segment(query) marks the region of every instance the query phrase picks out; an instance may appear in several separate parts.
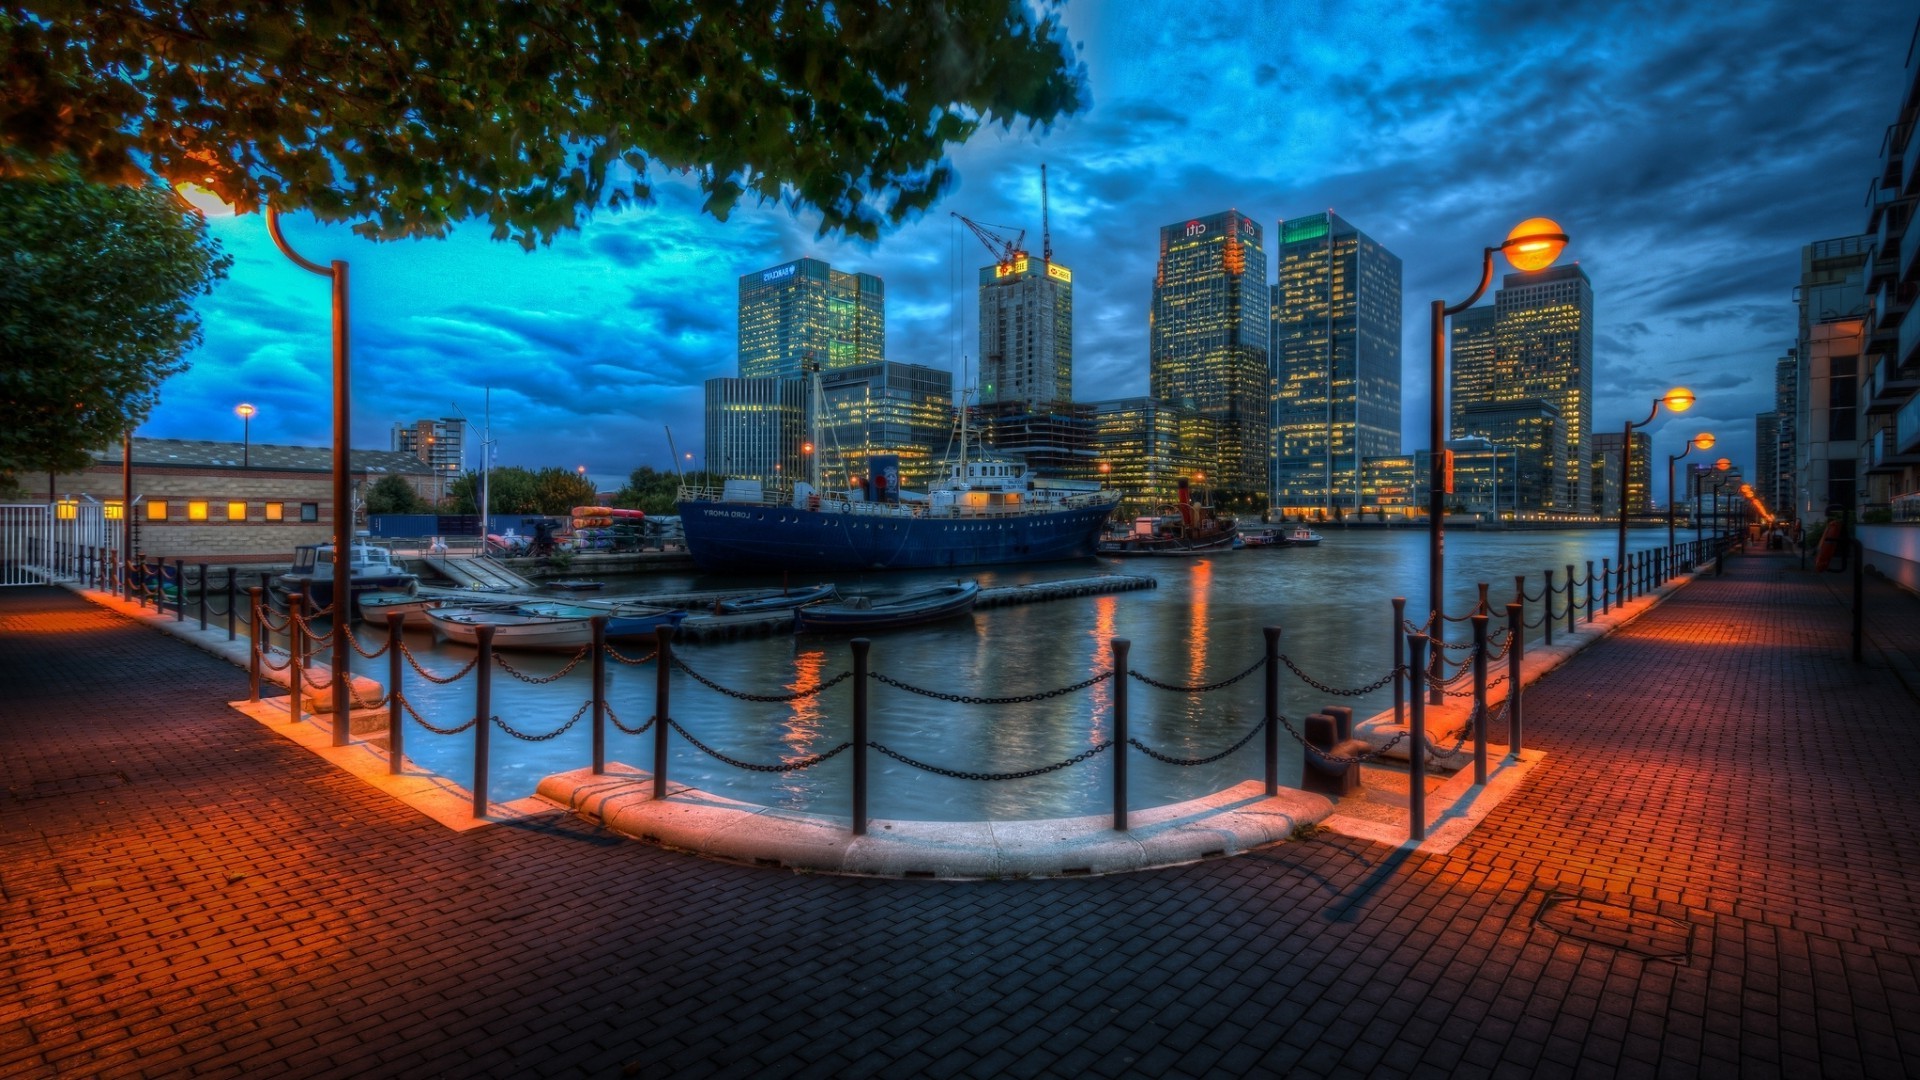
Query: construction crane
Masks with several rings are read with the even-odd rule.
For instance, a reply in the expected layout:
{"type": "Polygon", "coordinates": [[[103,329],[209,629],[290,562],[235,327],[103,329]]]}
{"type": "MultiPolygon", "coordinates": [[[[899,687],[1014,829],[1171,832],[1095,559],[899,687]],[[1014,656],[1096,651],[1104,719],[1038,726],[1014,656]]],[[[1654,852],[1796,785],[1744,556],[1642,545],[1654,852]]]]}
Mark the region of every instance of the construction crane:
{"type": "Polygon", "coordinates": [[[1011,273],[1017,261],[1026,257],[1028,253],[1022,246],[1026,232],[1022,228],[1010,239],[999,230],[1012,230],[1012,226],[984,224],[954,212],[949,213],[966,226],[989,250],[1002,274],[1011,273]]]}

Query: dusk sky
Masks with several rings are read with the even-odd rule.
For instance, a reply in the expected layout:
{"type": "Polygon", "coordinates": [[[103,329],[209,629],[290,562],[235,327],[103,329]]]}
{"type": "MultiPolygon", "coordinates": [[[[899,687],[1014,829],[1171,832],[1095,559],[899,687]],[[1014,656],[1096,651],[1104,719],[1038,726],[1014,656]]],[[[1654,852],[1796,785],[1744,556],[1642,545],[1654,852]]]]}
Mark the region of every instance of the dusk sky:
{"type": "MultiPolygon", "coordinates": [[[[1049,165],[1054,257],[1075,272],[1075,396],[1085,401],[1147,392],[1147,319],[1159,226],[1233,207],[1261,221],[1272,258],[1277,219],[1333,209],[1404,259],[1404,447],[1425,446],[1427,303],[1460,301],[1476,284],[1480,251],[1535,214],[1560,220],[1595,287],[1597,431],[1616,430],[1676,382],[1700,395],[1694,411],[1654,423],[1656,462],[1703,429],[1751,476],[1754,414],[1773,408],[1773,363],[1794,343],[1799,249],[1810,241],[1859,232],[1882,135],[1895,114],[1916,7],[1889,0],[1818,5],[1802,0],[1720,5],[1374,2],[1184,5],[1073,1],[1063,17],[1088,71],[1090,107],[1045,131],[990,131],[952,152],[959,182],[929,215],[872,243],[816,238],[817,216],[748,204],[723,223],[699,215],[693,186],[659,172],[654,206],[598,215],[582,231],[533,252],[489,240],[485,223],[467,223],[446,240],[373,243],[293,214],[282,221],[289,242],[307,258],[351,263],[354,446],[386,449],[392,423],[462,412],[478,426],[489,385],[499,464],[580,466],[613,488],[637,465],[668,466],[667,426],[682,452],[702,450],[702,381],[736,374],[736,278],[806,254],[886,280],[889,359],[956,369],[974,350],[974,274],[988,254],[947,212],[1028,229],[1029,248],[1039,251],[1039,164],[1049,165]]],[[[330,439],[327,284],[283,259],[254,215],[211,223],[234,263],[229,279],[199,303],[206,339],[140,436],[239,439],[238,401],[256,404],[255,442],[323,445],[330,439]]]]}

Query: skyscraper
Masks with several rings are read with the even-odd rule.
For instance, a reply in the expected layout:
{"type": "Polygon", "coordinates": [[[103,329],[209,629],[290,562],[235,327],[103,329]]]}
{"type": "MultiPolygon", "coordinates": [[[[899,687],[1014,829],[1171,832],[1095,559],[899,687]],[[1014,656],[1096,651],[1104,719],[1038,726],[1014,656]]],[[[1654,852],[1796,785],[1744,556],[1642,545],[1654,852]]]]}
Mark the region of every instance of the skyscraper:
{"type": "Polygon", "coordinates": [[[1779,505],[1774,494],[1778,491],[1778,468],[1776,454],[1778,446],[1778,415],[1772,412],[1763,412],[1755,416],[1755,476],[1752,482],[1757,496],[1764,502],[1770,512],[1777,512],[1779,505]]]}
{"type": "Polygon", "coordinates": [[[1475,435],[1464,427],[1464,411],[1470,404],[1491,404],[1513,399],[1500,389],[1501,372],[1496,362],[1495,333],[1495,309],[1491,304],[1471,308],[1452,317],[1450,321],[1450,354],[1449,377],[1450,439],[1461,439],[1475,435]]]}
{"type": "Polygon", "coordinates": [[[903,363],[886,362],[823,372],[822,385],[825,413],[821,418],[822,444],[818,449],[824,481],[830,486],[867,475],[867,457],[878,454],[897,455],[902,485],[923,487],[934,478],[953,438],[953,377],[950,371],[903,363]]]}
{"type": "Polygon", "coordinates": [[[1789,348],[1786,354],[1775,363],[1775,413],[1777,420],[1777,441],[1772,451],[1775,459],[1772,488],[1766,492],[1771,511],[1790,520],[1795,514],[1797,486],[1795,464],[1798,429],[1797,406],[1798,348],[1789,348]]]}
{"type": "MultiPolygon", "coordinates": [[[[1594,477],[1594,513],[1604,517],[1611,517],[1619,513],[1623,434],[1615,432],[1598,432],[1592,438],[1593,449],[1591,467],[1594,477]]],[[[1643,431],[1633,431],[1631,472],[1627,480],[1627,506],[1630,514],[1647,514],[1651,512],[1652,468],[1653,449],[1651,433],[1643,431]]]]}
{"type": "Polygon", "coordinates": [[[807,360],[817,360],[826,371],[879,363],[885,359],[884,283],[875,275],[837,271],[821,260],[806,258],[741,276],[738,287],[738,375],[743,378],[799,376],[807,360]]]}
{"type": "Polygon", "coordinates": [[[1317,509],[1353,512],[1361,507],[1361,459],[1398,453],[1401,433],[1401,261],[1371,238],[1330,212],[1280,221],[1275,281],[1271,291],[1272,459],[1271,504],[1274,509],[1293,512],[1317,509]]]}
{"type": "Polygon", "coordinates": [[[980,401],[983,406],[1019,402],[1032,412],[1072,400],[1072,273],[1057,262],[1033,259],[1023,252],[1011,261],[979,269],[979,323],[980,401]]]}
{"type": "Polygon", "coordinates": [[[1217,426],[1217,441],[1206,478],[1220,486],[1248,492],[1264,491],[1268,486],[1269,394],[1268,345],[1270,311],[1266,257],[1259,223],[1231,210],[1162,227],[1150,317],[1150,382],[1152,396],[1170,404],[1186,404],[1217,426]]]}
{"type": "Polygon", "coordinates": [[[1592,399],[1594,351],[1593,296],[1590,279],[1577,263],[1538,271],[1507,274],[1495,298],[1495,378],[1490,389],[1496,397],[1541,398],[1557,407],[1566,432],[1566,457],[1556,477],[1560,489],[1554,493],[1553,509],[1585,514],[1595,511],[1589,466],[1592,456],[1592,399]]]}
{"type": "Polygon", "coordinates": [[[718,378],[705,381],[705,471],[725,477],[750,477],[768,481],[805,479],[802,449],[805,440],[807,384],[802,378],[718,378]]]}

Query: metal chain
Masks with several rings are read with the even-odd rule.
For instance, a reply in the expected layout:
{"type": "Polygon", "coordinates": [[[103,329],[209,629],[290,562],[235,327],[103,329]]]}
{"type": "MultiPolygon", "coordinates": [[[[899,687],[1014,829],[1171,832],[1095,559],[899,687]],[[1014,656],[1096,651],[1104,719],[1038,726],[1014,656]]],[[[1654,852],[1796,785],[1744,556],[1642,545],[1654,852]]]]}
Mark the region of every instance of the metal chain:
{"type": "Polygon", "coordinates": [[[455,682],[464,677],[477,665],[479,657],[477,653],[460,671],[449,677],[438,677],[428,672],[413,655],[411,651],[403,642],[401,648],[402,654],[413,668],[424,678],[431,682],[438,684],[447,684],[455,682]]]}
{"type": "Polygon", "coordinates": [[[1543,613],[1539,619],[1532,620],[1528,620],[1523,623],[1524,627],[1528,629],[1534,629],[1542,627],[1546,620],[1546,615],[1543,613]]]}
{"type": "Polygon", "coordinates": [[[317,691],[330,689],[334,682],[334,678],[331,672],[325,681],[321,681],[313,677],[310,667],[304,681],[308,689],[317,691]]]}
{"type": "Polygon", "coordinates": [[[1265,720],[1256,723],[1248,733],[1224,751],[1207,757],[1190,759],[1176,758],[1162,753],[1153,749],[1134,737],[1129,737],[1128,741],[1129,745],[1166,764],[1185,767],[1204,765],[1226,758],[1244,747],[1251,739],[1265,729],[1265,720]]]}
{"type": "Polygon", "coordinates": [[[1128,669],[1127,674],[1131,677],[1148,685],[1164,690],[1181,693],[1194,694],[1202,694],[1225,688],[1245,679],[1265,666],[1265,660],[1261,659],[1240,673],[1215,683],[1195,685],[1173,684],[1158,681],[1134,669],[1128,669]]]}
{"type": "Polygon", "coordinates": [[[1465,615],[1459,616],[1451,616],[1441,613],[1444,620],[1451,622],[1465,622],[1482,613],[1476,610],[1465,615]]]}
{"type": "Polygon", "coordinates": [[[732,758],[706,745],[690,733],[676,721],[669,717],[666,722],[674,730],[678,732],[698,749],[722,762],[744,770],[767,773],[785,773],[808,768],[823,762],[850,748],[851,742],[843,742],[832,750],[790,763],[771,765],[747,762],[732,758]]]}
{"type": "MultiPolygon", "coordinates": [[[[1444,695],[1456,697],[1472,697],[1476,692],[1473,688],[1462,690],[1443,690],[1444,695]]],[[[1489,691],[1504,682],[1506,678],[1504,674],[1488,680],[1487,687],[1489,691]]]]}
{"type": "MultiPolygon", "coordinates": [[[[473,727],[478,720],[477,716],[456,727],[450,728],[440,728],[427,721],[416,712],[410,702],[402,695],[396,694],[403,709],[413,720],[432,733],[449,736],[461,734],[473,727]]],[[[498,717],[492,717],[496,722],[498,717]]]]}
{"type": "Polygon", "coordinates": [[[867,746],[911,767],[934,774],[963,780],[991,782],[1032,778],[1071,767],[1089,759],[1111,748],[1111,741],[1101,742],[1072,757],[1059,762],[1023,771],[1003,773],[978,773],[948,769],[915,760],[878,742],[870,741],[867,746]]]}
{"type": "Polygon", "coordinates": [[[653,661],[659,654],[657,649],[643,657],[631,658],[621,653],[609,643],[603,645],[604,651],[613,659],[622,664],[637,666],[653,661]]]}
{"type": "Polygon", "coordinates": [[[493,723],[509,735],[517,739],[530,742],[542,742],[554,739],[571,729],[592,706],[592,699],[588,698],[569,720],[553,731],[540,735],[529,735],[514,728],[496,716],[492,717],[493,723]]]}
{"type": "Polygon", "coordinates": [[[1541,594],[1537,595],[1529,593],[1523,588],[1520,592],[1523,602],[1537,602],[1543,600],[1545,595],[1544,588],[1541,594]]]}
{"type": "Polygon", "coordinates": [[[869,672],[869,677],[886,685],[922,696],[950,702],[972,705],[998,705],[1036,702],[1080,691],[1112,677],[1113,671],[1107,670],[1073,685],[1053,690],[1003,697],[984,697],[954,694],[916,687],[876,672],[869,672]]]}
{"type": "Polygon", "coordinates": [[[651,715],[648,720],[638,728],[629,728],[622,724],[610,703],[606,703],[603,707],[606,716],[614,725],[617,729],[627,734],[637,736],[643,734],[653,727],[657,717],[651,715]]]}
{"type": "Polygon", "coordinates": [[[1335,696],[1346,697],[1359,697],[1379,690],[1407,671],[1407,667],[1403,665],[1395,668],[1382,678],[1367,686],[1353,689],[1338,689],[1321,682],[1306,674],[1285,654],[1280,654],[1279,659],[1301,680],[1318,691],[1335,696]]]}
{"type": "Polygon", "coordinates": [[[676,656],[672,659],[675,666],[703,685],[715,691],[738,700],[767,703],[779,703],[795,701],[813,697],[851,677],[852,671],[844,671],[810,689],[777,694],[757,694],[734,690],[719,684],[698,673],[676,656]]]}
{"type": "Polygon", "coordinates": [[[1429,616],[1425,623],[1417,625],[1408,620],[1404,619],[1402,621],[1407,633],[1414,634],[1426,634],[1434,624],[1436,613],[1430,612],[1429,616]]]}
{"type": "Polygon", "coordinates": [[[526,683],[538,685],[554,682],[571,672],[590,652],[590,646],[582,646],[566,664],[563,668],[549,676],[543,677],[534,677],[517,670],[498,653],[493,654],[494,661],[511,676],[526,683]]]}
{"type": "Polygon", "coordinates": [[[1384,745],[1360,755],[1352,756],[1336,756],[1315,746],[1306,740],[1302,734],[1294,728],[1283,714],[1275,717],[1290,735],[1309,753],[1320,760],[1332,764],[1362,764],[1381,759],[1391,749],[1408,736],[1410,732],[1404,731],[1398,733],[1384,745]]]}
{"type": "Polygon", "coordinates": [[[331,630],[325,635],[316,634],[311,626],[307,617],[301,616],[295,616],[290,614],[289,618],[298,623],[299,627],[306,636],[310,644],[316,647],[331,644],[333,631],[331,630]]]}
{"type": "Polygon", "coordinates": [[[376,659],[385,654],[391,646],[391,640],[387,641],[377,650],[369,652],[362,647],[354,635],[349,634],[347,639],[352,648],[361,656],[367,659],[376,659]]]}
{"type": "Polygon", "coordinates": [[[286,663],[274,664],[270,654],[275,651],[285,651],[272,646],[263,646],[260,651],[263,665],[274,671],[282,671],[290,667],[294,661],[292,654],[288,652],[286,663]]]}

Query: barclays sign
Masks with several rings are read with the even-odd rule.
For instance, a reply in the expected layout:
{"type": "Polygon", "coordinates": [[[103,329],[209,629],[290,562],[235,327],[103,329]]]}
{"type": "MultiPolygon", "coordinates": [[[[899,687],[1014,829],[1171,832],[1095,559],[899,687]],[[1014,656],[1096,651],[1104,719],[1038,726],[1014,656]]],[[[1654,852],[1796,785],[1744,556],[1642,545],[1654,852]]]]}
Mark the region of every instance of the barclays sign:
{"type": "Polygon", "coordinates": [[[762,283],[769,283],[793,276],[797,271],[797,263],[793,263],[767,271],[762,274],[762,283]]]}

